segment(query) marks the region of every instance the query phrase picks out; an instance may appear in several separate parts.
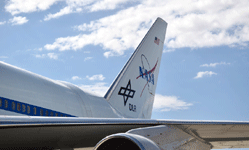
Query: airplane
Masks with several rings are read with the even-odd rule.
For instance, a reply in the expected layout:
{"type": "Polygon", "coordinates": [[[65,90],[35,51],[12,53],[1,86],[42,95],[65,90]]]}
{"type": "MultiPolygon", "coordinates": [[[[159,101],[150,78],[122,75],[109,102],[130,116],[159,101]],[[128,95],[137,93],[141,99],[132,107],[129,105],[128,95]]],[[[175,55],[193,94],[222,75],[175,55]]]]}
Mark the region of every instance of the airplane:
{"type": "Polygon", "coordinates": [[[71,150],[77,148],[82,148],[98,150],[115,149],[154,150],[186,150],[190,149],[195,150],[200,149],[204,150],[228,148],[249,148],[249,121],[235,121],[169,120],[151,119],[152,110],[159,71],[167,24],[163,19],[158,17],[111,85],[104,97],[95,96],[89,93],[85,92],[77,86],[67,82],[54,80],[30,72],[0,61],[0,148],[5,149],[56,149],[71,150]]]}

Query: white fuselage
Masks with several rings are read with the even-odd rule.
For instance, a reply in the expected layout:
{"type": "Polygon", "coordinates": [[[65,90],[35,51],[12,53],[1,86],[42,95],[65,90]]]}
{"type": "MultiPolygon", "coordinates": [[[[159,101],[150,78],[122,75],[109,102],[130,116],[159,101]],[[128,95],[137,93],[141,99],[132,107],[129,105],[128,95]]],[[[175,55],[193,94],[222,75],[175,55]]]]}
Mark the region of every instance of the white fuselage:
{"type": "Polygon", "coordinates": [[[2,62],[0,62],[0,115],[19,115],[42,116],[62,116],[85,117],[108,118],[118,118],[122,117],[104,98],[92,95],[83,91],[78,87],[72,84],[65,82],[52,80],[35,74],[30,72],[10,65],[2,62]]]}

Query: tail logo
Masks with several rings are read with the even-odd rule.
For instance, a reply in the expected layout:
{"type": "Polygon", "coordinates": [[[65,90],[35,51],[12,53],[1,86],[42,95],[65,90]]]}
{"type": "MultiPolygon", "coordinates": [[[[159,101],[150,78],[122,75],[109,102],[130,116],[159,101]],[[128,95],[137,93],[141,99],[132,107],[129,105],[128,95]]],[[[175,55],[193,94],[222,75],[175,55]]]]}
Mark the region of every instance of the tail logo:
{"type": "Polygon", "coordinates": [[[146,58],[144,54],[141,55],[141,60],[142,66],[139,66],[139,74],[141,74],[137,77],[135,78],[138,79],[141,77],[141,78],[146,80],[147,81],[140,95],[140,97],[141,97],[146,86],[148,87],[149,93],[151,93],[152,94],[150,86],[151,85],[149,84],[154,85],[154,72],[157,66],[158,60],[157,61],[153,68],[151,70],[150,65],[147,58],[146,58]]]}
{"type": "Polygon", "coordinates": [[[133,98],[136,91],[131,89],[131,84],[130,80],[129,80],[126,86],[127,87],[121,87],[118,93],[118,95],[122,95],[124,100],[124,106],[126,106],[126,104],[129,98],[133,98]]]}

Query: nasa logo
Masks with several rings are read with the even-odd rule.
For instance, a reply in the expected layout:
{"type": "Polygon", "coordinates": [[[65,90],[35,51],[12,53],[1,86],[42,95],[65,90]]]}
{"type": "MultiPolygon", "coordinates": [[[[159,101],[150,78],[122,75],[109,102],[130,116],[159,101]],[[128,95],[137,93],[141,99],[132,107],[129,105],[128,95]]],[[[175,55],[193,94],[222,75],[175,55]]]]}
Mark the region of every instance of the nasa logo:
{"type": "Polygon", "coordinates": [[[142,66],[139,66],[139,76],[135,79],[139,79],[141,76],[141,78],[146,80],[147,81],[140,95],[140,97],[141,97],[144,90],[146,86],[148,86],[148,90],[150,91],[150,87],[149,83],[152,83],[150,84],[154,85],[154,72],[157,66],[158,60],[157,61],[153,68],[151,70],[150,65],[147,58],[146,58],[144,54],[141,55],[141,60],[142,66]]]}
{"type": "Polygon", "coordinates": [[[142,68],[140,65],[139,68],[140,76],[137,78],[141,77],[147,81],[148,82],[152,83],[154,86],[154,75],[151,70],[149,71],[146,70],[148,69],[142,68]]]}

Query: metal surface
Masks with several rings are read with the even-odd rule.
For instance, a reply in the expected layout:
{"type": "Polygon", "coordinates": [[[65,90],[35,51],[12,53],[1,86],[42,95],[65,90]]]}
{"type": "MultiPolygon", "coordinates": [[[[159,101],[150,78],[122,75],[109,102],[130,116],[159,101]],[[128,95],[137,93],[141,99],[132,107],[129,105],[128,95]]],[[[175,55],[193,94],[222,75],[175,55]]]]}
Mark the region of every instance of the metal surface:
{"type": "Polygon", "coordinates": [[[177,150],[179,149],[184,150],[189,150],[187,149],[193,150],[197,150],[201,149],[204,150],[208,150],[212,147],[211,144],[208,143],[203,140],[200,140],[189,134],[179,129],[172,125],[158,125],[160,126],[149,127],[143,128],[133,129],[127,132],[130,133],[140,135],[150,139],[153,141],[164,150],[170,150],[168,149],[177,150]]]}
{"type": "MultiPolygon", "coordinates": [[[[135,146],[131,147],[127,146],[131,149],[150,150],[159,150],[161,149],[155,142],[150,139],[143,136],[137,135],[139,134],[125,133],[119,133],[117,134],[116,134],[108,136],[99,142],[94,149],[95,150],[99,150],[98,148],[102,146],[102,145],[106,146],[108,144],[104,144],[107,142],[112,140],[113,139],[118,139],[122,141],[123,139],[123,141],[127,140],[132,142],[133,143],[129,145],[131,145],[135,144],[135,146]]],[[[125,143],[122,142],[119,147],[124,146],[125,143]]],[[[112,143],[110,144],[114,144],[116,143],[112,143]]]]}
{"type": "Polygon", "coordinates": [[[188,125],[183,125],[185,124],[180,125],[176,125],[177,127],[190,134],[194,134],[198,139],[198,137],[210,143],[213,147],[213,149],[230,148],[248,148],[249,146],[249,127],[248,122],[244,124],[236,123],[225,123],[220,122],[219,124],[210,124],[194,125],[196,124],[188,125]]]}
{"type": "Polygon", "coordinates": [[[62,117],[62,118],[37,117],[19,116],[20,117],[0,116],[0,145],[8,147],[12,146],[17,147],[27,146],[34,147],[43,147],[45,146],[57,148],[66,147],[94,147],[100,140],[109,135],[117,133],[124,133],[132,129],[147,127],[158,125],[167,125],[187,133],[197,139],[199,138],[211,144],[213,148],[224,148],[235,147],[239,148],[248,147],[249,133],[249,122],[231,121],[193,121],[159,120],[137,119],[125,119],[81,118],[62,117]]]}

